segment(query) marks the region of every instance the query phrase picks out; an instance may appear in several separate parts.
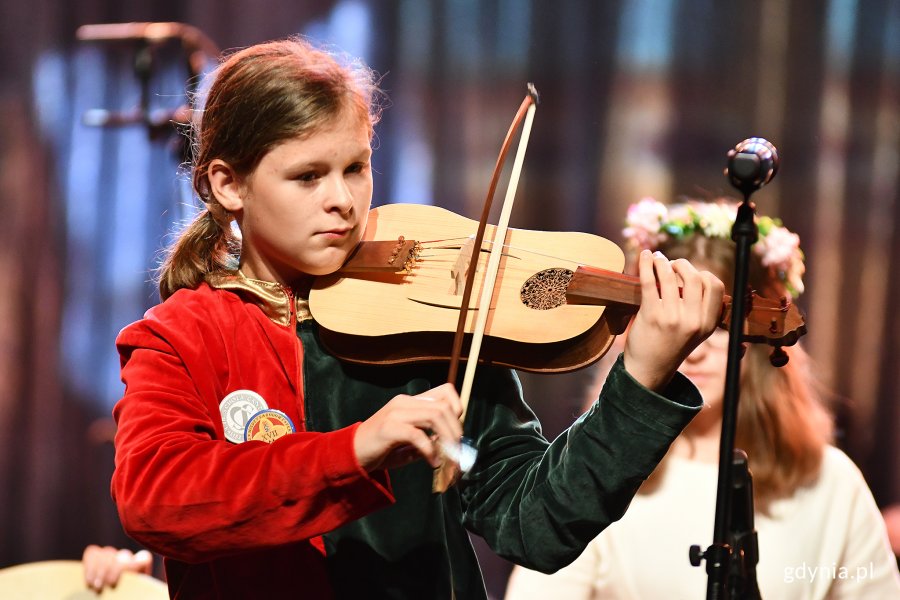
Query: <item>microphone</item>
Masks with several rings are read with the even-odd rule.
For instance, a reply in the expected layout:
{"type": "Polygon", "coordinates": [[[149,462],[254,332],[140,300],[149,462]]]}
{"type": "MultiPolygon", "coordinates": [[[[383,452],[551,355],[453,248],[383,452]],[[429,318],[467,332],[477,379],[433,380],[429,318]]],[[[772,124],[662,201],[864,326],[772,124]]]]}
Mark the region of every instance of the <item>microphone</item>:
{"type": "Polygon", "coordinates": [[[746,196],[759,189],[772,180],[778,170],[779,162],[776,147],[763,138],[754,137],[743,140],[727,153],[728,161],[725,173],[732,185],[738,189],[746,196]]]}

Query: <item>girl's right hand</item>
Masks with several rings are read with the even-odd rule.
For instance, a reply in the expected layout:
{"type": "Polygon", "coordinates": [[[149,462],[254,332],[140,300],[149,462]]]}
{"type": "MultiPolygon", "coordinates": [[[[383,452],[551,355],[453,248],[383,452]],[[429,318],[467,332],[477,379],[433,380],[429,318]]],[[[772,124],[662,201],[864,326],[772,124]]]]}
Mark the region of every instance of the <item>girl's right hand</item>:
{"type": "Polygon", "coordinates": [[[366,471],[403,466],[421,458],[427,460],[432,467],[437,468],[442,461],[437,441],[454,446],[459,443],[462,433],[460,419],[462,408],[459,397],[453,385],[448,383],[414,396],[398,395],[358,427],[354,439],[354,448],[358,462],[366,471]]]}

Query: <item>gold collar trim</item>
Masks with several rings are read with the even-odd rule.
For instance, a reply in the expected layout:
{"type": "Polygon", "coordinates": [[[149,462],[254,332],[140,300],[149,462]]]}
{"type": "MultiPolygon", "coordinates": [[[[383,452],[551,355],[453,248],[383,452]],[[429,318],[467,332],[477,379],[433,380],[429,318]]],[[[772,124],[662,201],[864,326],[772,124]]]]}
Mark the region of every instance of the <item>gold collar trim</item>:
{"type": "Polygon", "coordinates": [[[239,271],[218,271],[206,275],[205,280],[213,288],[224,289],[241,293],[259,307],[268,318],[279,325],[286,326],[291,325],[291,304],[293,300],[297,321],[312,319],[307,299],[295,297],[291,291],[280,284],[272,282],[248,278],[239,271]]]}

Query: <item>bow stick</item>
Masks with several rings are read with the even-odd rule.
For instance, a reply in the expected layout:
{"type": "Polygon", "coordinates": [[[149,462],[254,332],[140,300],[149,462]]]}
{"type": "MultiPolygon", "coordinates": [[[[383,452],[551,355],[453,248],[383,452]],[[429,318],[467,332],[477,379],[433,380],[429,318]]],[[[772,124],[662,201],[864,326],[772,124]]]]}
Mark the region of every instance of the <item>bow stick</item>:
{"type": "MultiPolygon", "coordinates": [[[[494,242],[491,246],[469,352],[460,395],[462,410],[460,421],[464,422],[468,403],[493,294],[512,210],[535,112],[539,98],[535,85],[528,83],[528,94],[523,101],[509,129],[499,154],[474,241],[467,271],[459,317],[452,350],[448,378],[449,382],[455,384],[460,363],[469,303],[474,285],[475,274],[494,195],[502,168],[511,145],[513,135],[524,119],[524,124],[499,220],[494,232],[494,242]]],[[[454,483],[460,473],[453,461],[445,461],[434,472],[433,491],[443,493],[454,483]]]]}

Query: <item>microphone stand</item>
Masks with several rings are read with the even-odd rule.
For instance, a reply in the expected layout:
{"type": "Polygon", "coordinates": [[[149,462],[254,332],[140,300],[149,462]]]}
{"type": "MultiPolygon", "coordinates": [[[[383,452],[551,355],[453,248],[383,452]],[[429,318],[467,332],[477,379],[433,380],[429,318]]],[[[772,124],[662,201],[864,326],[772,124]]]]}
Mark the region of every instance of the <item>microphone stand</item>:
{"type": "Polygon", "coordinates": [[[728,153],[729,162],[726,172],[732,184],[743,193],[744,202],[739,206],[731,237],[736,243],[735,270],[723,409],[713,544],[703,553],[697,545],[690,547],[690,563],[697,567],[705,558],[708,579],[706,600],[737,599],[758,600],[760,596],[756,580],[756,567],[758,555],[753,519],[752,483],[744,451],[734,449],[744,323],[751,299],[748,283],[750,248],[759,236],[754,219],[755,207],[749,196],[771,180],[777,170],[778,160],[775,147],[762,138],[748,138],[728,153]]]}
{"type": "MultiPolygon", "coordinates": [[[[193,113],[189,102],[173,109],[151,109],[150,102],[152,96],[150,85],[157,61],[157,51],[160,46],[173,40],[180,42],[190,76],[187,91],[188,96],[193,95],[206,66],[213,64],[220,52],[217,46],[200,30],[192,26],[175,22],[135,22],[131,23],[94,24],[80,26],[76,32],[76,39],[85,42],[132,42],[137,45],[133,63],[135,75],[138,79],[140,92],[138,107],[128,110],[91,109],[84,113],[82,121],[86,126],[117,127],[136,124],[146,126],[150,139],[163,139],[173,132],[182,131],[190,126],[193,113]]],[[[187,136],[180,136],[179,156],[189,162],[191,149],[187,136]]]]}

